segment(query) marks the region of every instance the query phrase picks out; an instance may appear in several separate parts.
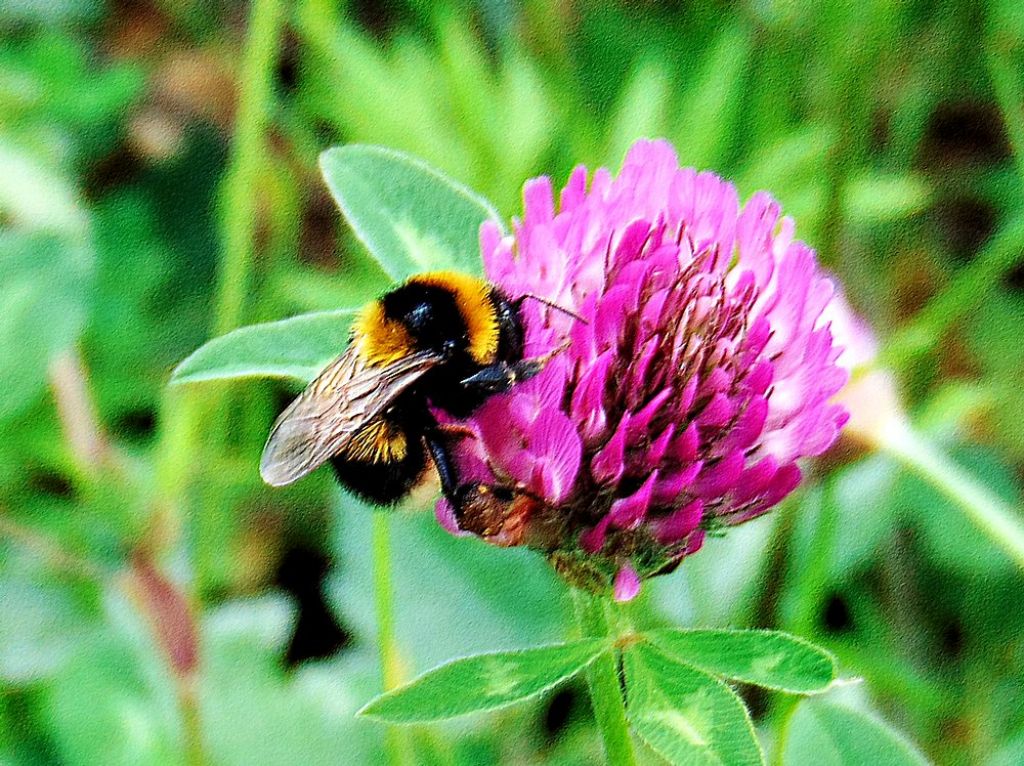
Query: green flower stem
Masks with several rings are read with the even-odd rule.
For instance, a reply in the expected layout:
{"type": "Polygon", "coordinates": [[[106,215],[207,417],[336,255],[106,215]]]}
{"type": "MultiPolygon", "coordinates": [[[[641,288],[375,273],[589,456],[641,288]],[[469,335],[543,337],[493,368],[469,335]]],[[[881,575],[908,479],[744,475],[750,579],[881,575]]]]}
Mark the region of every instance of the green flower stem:
{"type": "Polygon", "coordinates": [[[783,758],[785,750],[785,746],[790,734],[792,721],[801,698],[795,695],[784,695],[776,694],[775,697],[780,700],[778,710],[773,714],[778,723],[776,729],[777,733],[775,741],[774,753],[770,760],[771,766],[785,766],[783,758]]]}
{"type": "MultiPolygon", "coordinates": [[[[248,28],[238,75],[238,93],[234,133],[220,208],[220,237],[222,248],[214,300],[213,335],[223,335],[244,322],[246,300],[251,294],[251,281],[254,259],[260,173],[268,152],[266,135],[273,104],[272,83],[285,18],[283,0],[252,0],[248,28]]],[[[189,533],[200,595],[216,584],[223,571],[219,544],[230,532],[231,514],[208,512],[212,508],[222,508],[227,502],[224,482],[203,477],[196,493],[198,507],[205,510],[191,518],[189,533]]],[[[185,427],[192,430],[202,426],[203,439],[192,446],[220,456],[232,437],[236,438],[242,429],[233,427],[232,416],[242,415],[232,410],[230,383],[218,382],[193,395],[196,399],[192,419],[185,427]]],[[[195,450],[188,457],[196,460],[195,450]]]]}
{"type": "MultiPolygon", "coordinates": [[[[372,566],[374,594],[383,691],[390,691],[403,683],[403,676],[395,629],[394,594],[391,581],[390,520],[387,511],[374,511],[372,515],[372,566]]],[[[415,763],[412,742],[408,732],[400,727],[388,725],[385,732],[385,745],[389,762],[394,766],[415,763]]]]}
{"type": "Polygon", "coordinates": [[[254,193],[261,164],[266,153],[265,135],[272,104],[272,81],[275,61],[279,51],[284,17],[282,0],[253,0],[248,33],[239,77],[240,81],[235,133],[228,173],[225,184],[222,223],[223,256],[220,263],[215,319],[215,335],[223,334],[237,327],[243,319],[245,301],[251,279],[256,223],[257,198],[254,193]]]}
{"type": "Polygon", "coordinates": [[[888,425],[877,437],[878,446],[927,481],[962,509],[967,517],[1020,567],[1024,570],[1024,526],[1020,513],[971,476],[940,450],[923,438],[905,423],[897,421],[888,425]]]}
{"type": "Polygon", "coordinates": [[[838,540],[837,535],[839,512],[832,483],[826,480],[818,501],[819,505],[814,523],[808,558],[798,571],[794,572],[792,586],[797,594],[797,606],[790,624],[784,628],[799,636],[812,636],[815,632],[815,624],[820,611],[823,596],[821,584],[828,581],[829,567],[834,556],[838,540]]]}
{"type": "MultiPolygon", "coordinates": [[[[595,719],[601,732],[608,763],[612,766],[632,766],[636,763],[628,725],[619,675],[618,650],[610,649],[599,656],[585,671],[595,719]]],[[[582,637],[605,637],[613,639],[617,636],[610,624],[608,611],[610,606],[605,599],[574,588],[572,593],[577,623],[582,637]]]]}

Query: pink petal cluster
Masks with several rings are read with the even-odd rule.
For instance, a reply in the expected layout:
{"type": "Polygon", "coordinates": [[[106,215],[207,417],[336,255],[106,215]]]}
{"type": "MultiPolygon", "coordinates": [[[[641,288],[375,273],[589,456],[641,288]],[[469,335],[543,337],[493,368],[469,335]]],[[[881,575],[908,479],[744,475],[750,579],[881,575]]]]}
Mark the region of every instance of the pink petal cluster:
{"type": "MultiPolygon", "coordinates": [[[[524,187],[525,214],[507,237],[490,221],[480,231],[486,276],[512,297],[533,294],[576,313],[583,321],[532,300],[522,303],[529,357],[566,345],[538,376],[492,398],[466,424],[478,437],[464,440],[457,457],[465,474],[488,484],[511,488],[537,500],[515,539],[494,539],[497,544],[527,544],[545,551],[559,571],[578,586],[612,590],[620,600],[635,596],[644,578],[672,570],[684,556],[699,550],[707,533],[760,516],[794,490],[802,476],[796,460],[822,453],[834,442],[847,414],[831,400],[848,379],[824,312],[835,292],[808,245],[793,239],[793,224],[769,195],[759,191],[741,208],[735,187],[713,174],[680,167],[672,146],[664,141],[639,141],[632,146],[617,178],[602,167],[589,178],[585,167],[574,169],[556,204],[548,177],[532,179],[524,187]]],[[[451,527],[450,509],[442,502],[438,512],[451,527]]]]}

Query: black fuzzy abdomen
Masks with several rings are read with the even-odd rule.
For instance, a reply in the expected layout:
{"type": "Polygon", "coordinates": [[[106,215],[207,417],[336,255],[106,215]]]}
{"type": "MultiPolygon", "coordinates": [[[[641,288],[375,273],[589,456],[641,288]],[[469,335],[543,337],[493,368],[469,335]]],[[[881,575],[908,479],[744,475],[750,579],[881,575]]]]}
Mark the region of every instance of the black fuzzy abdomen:
{"type": "Polygon", "coordinates": [[[421,479],[426,469],[427,463],[426,451],[422,438],[407,433],[408,444],[406,455],[402,460],[383,462],[370,462],[346,459],[341,456],[333,458],[330,462],[338,481],[353,493],[362,499],[377,505],[392,505],[404,498],[421,479]]]}

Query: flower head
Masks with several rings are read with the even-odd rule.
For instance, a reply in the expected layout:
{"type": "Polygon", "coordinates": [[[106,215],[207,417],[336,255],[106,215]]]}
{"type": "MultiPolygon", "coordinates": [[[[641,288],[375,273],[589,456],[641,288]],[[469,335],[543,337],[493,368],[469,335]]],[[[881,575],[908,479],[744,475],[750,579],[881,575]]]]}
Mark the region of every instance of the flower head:
{"type": "MultiPolygon", "coordinates": [[[[714,174],[680,168],[672,146],[663,140],[634,143],[617,178],[601,167],[589,180],[586,168],[575,168],[555,205],[550,179],[542,176],[525,184],[525,215],[507,238],[490,222],[480,230],[486,276],[512,297],[530,294],[575,313],[578,318],[529,299],[522,306],[528,356],[539,356],[564,346],[539,375],[490,400],[466,423],[477,438],[463,440],[456,453],[461,470],[487,494],[480,513],[496,516],[471,527],[496,544],[525,544],[545,551],[559,571],[575,584],[632,598],[644,578],[668,571],[701,546],[706,534],[759,516],[783,499],[801,480],[797,459],[820,454],[833,443],[847,415],[832,399],[848,378],[824,313],[834,287],[819,269],[812,249],[793,238],[793,225],[767,193],[757,193],[741,208],[735,188],[714,174]]],[[[452,528],[451,508],[441,500],[438,516],[452,528]]]]}

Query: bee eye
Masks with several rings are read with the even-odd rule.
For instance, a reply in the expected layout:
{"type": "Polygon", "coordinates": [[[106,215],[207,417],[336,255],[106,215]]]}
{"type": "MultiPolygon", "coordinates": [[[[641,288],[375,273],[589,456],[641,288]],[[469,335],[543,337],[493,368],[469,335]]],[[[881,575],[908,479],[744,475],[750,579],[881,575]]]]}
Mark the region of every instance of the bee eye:
{"type": "Polygon", "coordinates": [[[445,355],[449,356],[454,355],[458,347],[458,343],[454,340],[450,339],[444,341],[442,345],[442,350],[445,355]]]}

